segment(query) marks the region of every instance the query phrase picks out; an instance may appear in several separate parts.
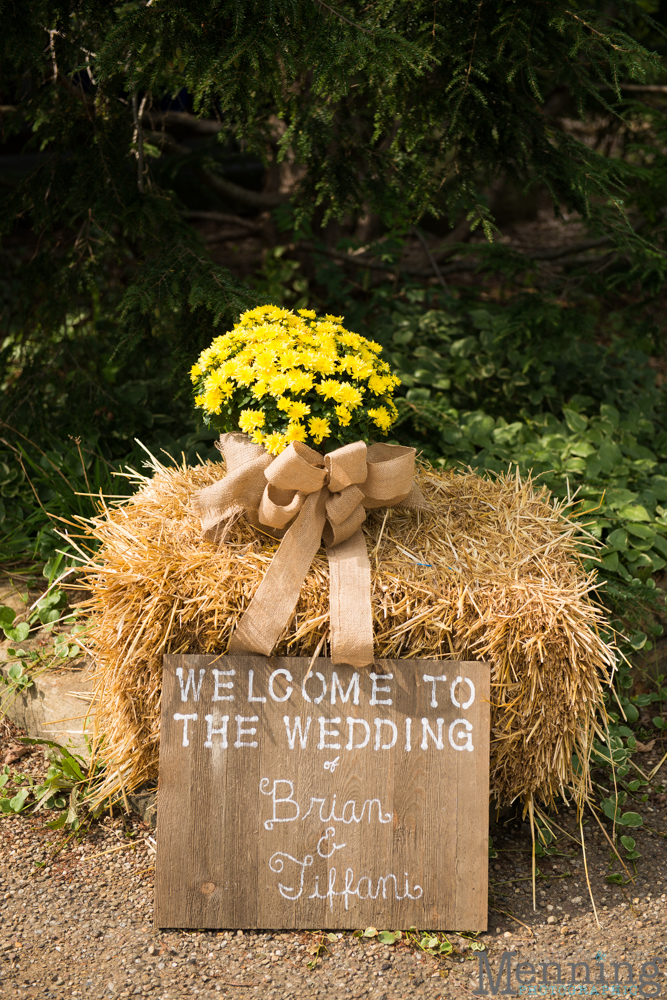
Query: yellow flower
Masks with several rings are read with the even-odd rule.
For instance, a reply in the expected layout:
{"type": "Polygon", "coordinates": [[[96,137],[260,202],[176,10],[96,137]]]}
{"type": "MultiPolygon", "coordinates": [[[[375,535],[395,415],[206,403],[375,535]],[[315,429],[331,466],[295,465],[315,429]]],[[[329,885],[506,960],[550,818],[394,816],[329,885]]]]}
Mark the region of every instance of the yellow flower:
{"type": "Polygon", "coordinates": [[[216,388],[220,390],[224,398],[231,396],[234,390],[233,384],[227,380],[226,375],[218,369],[210,373],[207,377],[205,383],[205,389],[211,389],[216,388]]]}
{"type": "Polygon", "coordinates": [[[337,355],[321,352],[312,351],[308,353],[306,363],[308,368],[314,371],[324,375],[334,374],[337,368],[337,355]]]}
{"type": "Polygon", "coordinates": [[[289,376],[285,373],[279,373],[270,378],[269,384],[269,391],[272,396],[281,396],[284,394],[285,390],[289,388],[289,376]]]}
{"type": "Polygon", "coordinates": [[[342,331],[340,335],[340,339],[343,344],[354,349],[358,348],[360,346],[361,340],[360,336],[355,333],[347,331],[342,331]]]}
{"type": "Polygon", "coordinates": [[[329,435],[330,431],[330,423],[327,418],[311,417],[308,423],[310,434],[316,444],[320,444],[323,439],[329,435]]]}
{"type": "Polygon", "coordinates": [[[251,391],[252,394],[255,398],[260,399],[267,393],[268,389],[268,383],[263,379],[258,379],[258,381],[252,386],[251,391]]]}
{"type": "Polygon", "coordinates": [[[343,372],[356,379],[365,379],[373,374],[373,367],[357,355],[347,355],[338,361],[337,370],[343,372]]]}
{"type": "Polygon", "coordinates": [[[190,377],[197,387],[195,403],[211,415],[220,415],[214,426],[229,431],[239,428],[274,454],[278,454],[292,441],[314,440],[318,444],[331,433],[330,426],[347,427],[352,434],[367,427],[367,420],[386,431],[398,415],[391,398],[393,388],[400,383],[382,359],[380,345],[344,328],[342,317],[328,315],[322,319],[309,309],[293,311],[277,306],[264,305],[244,313],[231,331],[216,337],[191,368],[190,377]],[[246,406],[234,424],[225,405],[229,399],[234,407],[246,406]],[[368,411],[360,409],[371,393],[382,405],[368,411]],[[313,409],[319,410],[319,416],[311,417],[313,409]],[[313,408],[313,401],[319,397],[320,402],[313,408]],[[254,401],[248,405],[248,395],[254,401]]]}
{"type": "Polygon", "coordinates": [[[379,407],[374,409],[370,408],[366,411],[377,427],[386,432],[393,422],[392,418],[388,411],[385,407],[379,407]]]}
{"type": "Polygon", "coordinates": [[[310,406],[300,401],[290,401],[289,408],[286,410],[291,420],[298,420],[309,414],[311,410],[310,406]]]}
{"type": "Polygon", "coordinates": [[[338,423],[342,426],[348,426],[351,420],[352,415],[349,409],[343,405],[339,405],[335,407],[335,411],[338,419],[338,423]]]}
{"type": "Polygon", "coordinates": [[[374,373],[368,380],[368,388],[376,395],[384,393],[391,385],[391,376],[382,376],[374,373]]]}
{"type": "Polygon", "coordinates": [[[253,368],[248,365],[240,365],[237,370],[235,377],[236,384],[243,386],[249,386],[254,381],[256,374],[253,369],[253,368]]]}
{"type": "Polygon", "coordinates": [[[262,443],[266,450],[271,454],[277,455],[285,449],[287,443],[284,436],[278,432],[274,432],[264,436],[262,443]]]}
{"type": "Polygon", "coordinates": [[[361,391],[348,383],[339,383],[337,392],[334,398],[340,403],[342,403],[353,409],[360,405],[363,397],[361,391]]]}
{"type": "Polygon", "coordinates": [[[337,399],[340,387],[340,383],[336,380],[332,379],[325,379],[315,386],[316,391],[327,399],[337,399]]]}
{"type": "Polygon", "coordinates": [[[248,433],[264,426],[266,418],[263,412],[246,409],[241,412],[239,419],[239,428],[244,432],[248,433]]]}
{"type": "Polygon", "coordinates": [[[216,387],[209,390],[204,394],[204,409],[213,414],[219,414],[222,408],[223,396],[219,388],[216,387]]]}
{"type": "Polygon", "coordinates": [[[287,443],[295,441],[305,442],[307,435],[306,429],[304,425],[298,422],[290,422],[284,435],[287,443]]]}

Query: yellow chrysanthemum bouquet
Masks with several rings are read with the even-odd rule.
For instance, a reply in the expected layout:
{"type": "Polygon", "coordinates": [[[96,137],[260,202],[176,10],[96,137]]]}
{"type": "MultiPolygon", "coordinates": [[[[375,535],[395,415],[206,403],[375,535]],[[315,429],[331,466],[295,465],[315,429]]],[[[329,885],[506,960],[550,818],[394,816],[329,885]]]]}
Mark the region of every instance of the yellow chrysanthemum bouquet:
{"type": "Polygon", "coordinates": [[[297,314],[269,304],[244,313],[231,332],[215,338],[191,369],[196,405],[204,411],[206,423],[221,432],[241,430],[276,456],[295,440],[329,449],[356,441],[367,441],[388,431],[398,415],[391,394],[400,381],[380,357],[382,346],[342,327],[342,317],[327,316],[319,320],[313,311],[302,309],[297,314]]]}

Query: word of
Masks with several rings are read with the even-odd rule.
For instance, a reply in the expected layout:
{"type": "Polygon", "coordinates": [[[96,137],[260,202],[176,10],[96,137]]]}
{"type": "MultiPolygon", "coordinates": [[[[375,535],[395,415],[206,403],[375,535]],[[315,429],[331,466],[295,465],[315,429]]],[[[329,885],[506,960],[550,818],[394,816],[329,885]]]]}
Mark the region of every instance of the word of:
{"type": "MultiPolygon", "coordinates": [[[[300,686],[300,698],[308,704],[319,705],[329,695],[331,705],[335,705],[337,700],[346,705],[350,700],[353,705],[358,706],[360,701],[361,683],[360,673],[354,673],[345,692],[336,671],[332,673],[329,684],[320,670],[306,676],[300,686]]],[[[285,668],[278,668],[269,675],[265,694],[255,692],[254,670],[247,671],[247,693],[245,700],[249,703],[266,703],[267,699],[275,703],[284,703],[290,700],[295,691],[293,675],[285,668]]],[[[371,683],[369,702],[371,706],[393,704],[392,692],[391,682],[394,678],[393,673],[379,674],[372,672],[362,677],[365,684],[369,679],[371,683]]],[[[210,700],[214,702],[231,702],[236,700],[234,679],[222,680],[236,677],[235,669],[226,670],[212,669],[213,686],[210,700]]],[[[472,679],[458,675],[449,683],[449,697],[453,706],[465,710],[469,709],[475,701],[475,688],[472,679]],[[467,688],[466,698],[461,692],[467,688]]],[[[187,702],[191,696],[194,702],[199,702],[207,668],[199,668],[199,679],[195,681],[195,670],[191,667],[185,679],[183,668],[177,667],[176,672],[180,687],[181,702],[187,702]]],[[[437,684],[447,684],[447,676],[423,674],[423,682],[427,687],[424,693],[428,697],[430,684],[430,695],[429,708],[439,708],[438,697],[443,698],[437,684]]],[[[242,701],[244,696],[237,691],[242,701]]]]}
{"type": "Polygon", "coordinates": [[[515,994],[518,990],[510,983],[513,974],[519,987],[518,993],[528,995],[589,995],[638,994],[643,997],[657,997],[662,995],[661,985],[657,980],[663,959],[657,957],[641,964],[639,981],[635,983],[633,966],[630,962],[610,963],[614,973],[613,980],[607,978],[605,962],[595,962],[598,971],[596,980],[591,980],[591,968],[588,962],[576,962],[566,963],[571,973],[569,982],[563,980],[561,974],[561,963],[544,961],[537,963],[542,969],[541,984],[538,979],[539,973],[531,962],[520,961],[515,968],[511,968],[511,953],[503,952],[499,973],[494,981],[486,953],[479,953],[479,987],[472,993],[479,995],[515,994]],[[619,974],[621,968],[625,969],[626,980],[621,981],[619,974]],[[583,969],[582,980],[576,980],[578,969],[583,969]],[[505,989],[500,989],[503,974],[506,978],[505,989]],[[489,982],[489,991],[484,986],[485,974],[489,982]],[[549,974],[556,977],[555,982],[546,980],[549,974]]]}
{"type": "Polygon", "coordinates": [[[393,819],[393,812],[383,813],[382,805],[379,799],[368,799],[364,801],[358,813],[356,800],[348,800],[343,807],[340,815],[336,816],[336,793],[332,796],[328,815],[325,815],[327,798],[311,796],[308,809],[305,813],[294,797],[294,783],[287,779],[277,779],[272,782],[267,778],[261,778],[259,786],[261,794],[271,798],[273,815],[264,822],[264,828],[270,832],[276,823],[290,823],[299,820],[304,821],[312,812],[315,816],[318,811],[314,806],[319,805],[319,821],[323,823],[338,822],[348,825],[353,823],[360,824],[366,815],[368,823],[371,823],[374,810],[380,824],[390,824],[393,819]],[[279,795],[279,786],[287,786],[288,795],[279,795]]]}
{"type": "MultiPolygon", "coordinates": [[[[382,889],[382,899],[393,898],[399,901],[406,899],[417,900],[424,894],[420,885],[413,885],[411,893],[409,886],[410,882],[408,873],[404,873],[404,893],[400,894],[397,877],[392,874],[378,877],[375,887],[373,878],[366,876],[356,878],[353,868],[347,868],[345,872],[345,880],[340,889],[336,888],[338,874],[335,867],[328,870],[326,891],[322,895],[319,885],[319,875],[314,880],[314,891],[306,898],[311,899],[325,899],[329,901],[329,907],[332,912],[335,897],[344,897],[345,910],[349,910],[349,897],[355,897],[361,900],[378,898],[382,889]]],[[[279,883],[278,888],[282,897],[292,901],[298,900],[304,891],[305,873],[307,868],[313,864],[314,859],[312,855],[306,855],[302,861],[284,852],[277,852],[269,859],[269,867],[272,872],[281,875],[285,867],[285,859],[297,866],[298,886],[279,883]]]]}
{"type": "Polygon", "coordinates": [[[325,761],[323,766],[325,770],[329,770],[333,774],[340,761],[340,757],[339,756],[334,759],[336,760],[329,761],[325,761]]]}

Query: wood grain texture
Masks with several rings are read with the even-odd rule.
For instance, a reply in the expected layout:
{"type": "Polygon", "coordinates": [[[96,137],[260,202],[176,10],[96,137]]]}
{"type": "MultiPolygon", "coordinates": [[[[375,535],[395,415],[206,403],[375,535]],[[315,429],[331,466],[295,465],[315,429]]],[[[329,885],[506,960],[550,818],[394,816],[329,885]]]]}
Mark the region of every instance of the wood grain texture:
{"type": "Polygon", "coordinates": [[[162,700],[155,907],[156,928],[356,928],[363,927],[483,930],[487,929],[489,750],[489,665],[477,662],[435,661],[377,661],[371,670],[357,671],[318,659],[310,671],[308,658],[165,655],[162,700]]]}

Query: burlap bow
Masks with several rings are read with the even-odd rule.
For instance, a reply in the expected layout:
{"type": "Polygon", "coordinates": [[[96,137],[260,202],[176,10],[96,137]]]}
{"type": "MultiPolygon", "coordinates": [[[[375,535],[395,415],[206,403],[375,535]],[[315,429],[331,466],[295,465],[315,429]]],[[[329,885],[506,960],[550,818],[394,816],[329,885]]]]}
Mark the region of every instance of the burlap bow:
{"type": "Polygon", "coordinates": [[[379,443],[368,446],[359,441],[323,455],[296,441],[275,458],[253,442],[243,433],[222,434],[220,448],[226,460],[227,477],[199,492],[194,499],[206,539],[214,540],[225,520],[242,509],[253,524],[283,539],[265,575],[233,635],[229,653],[271,653],[297,605],[301,587],[323,538],[326,545],[330,572],[330,625],[333,663],[361,667],[373,662],[373,642],[370,563],[361,527],[369,508],[398,506],[425,507],[424,497],[413,482],[415,449],[379,443]]]}

